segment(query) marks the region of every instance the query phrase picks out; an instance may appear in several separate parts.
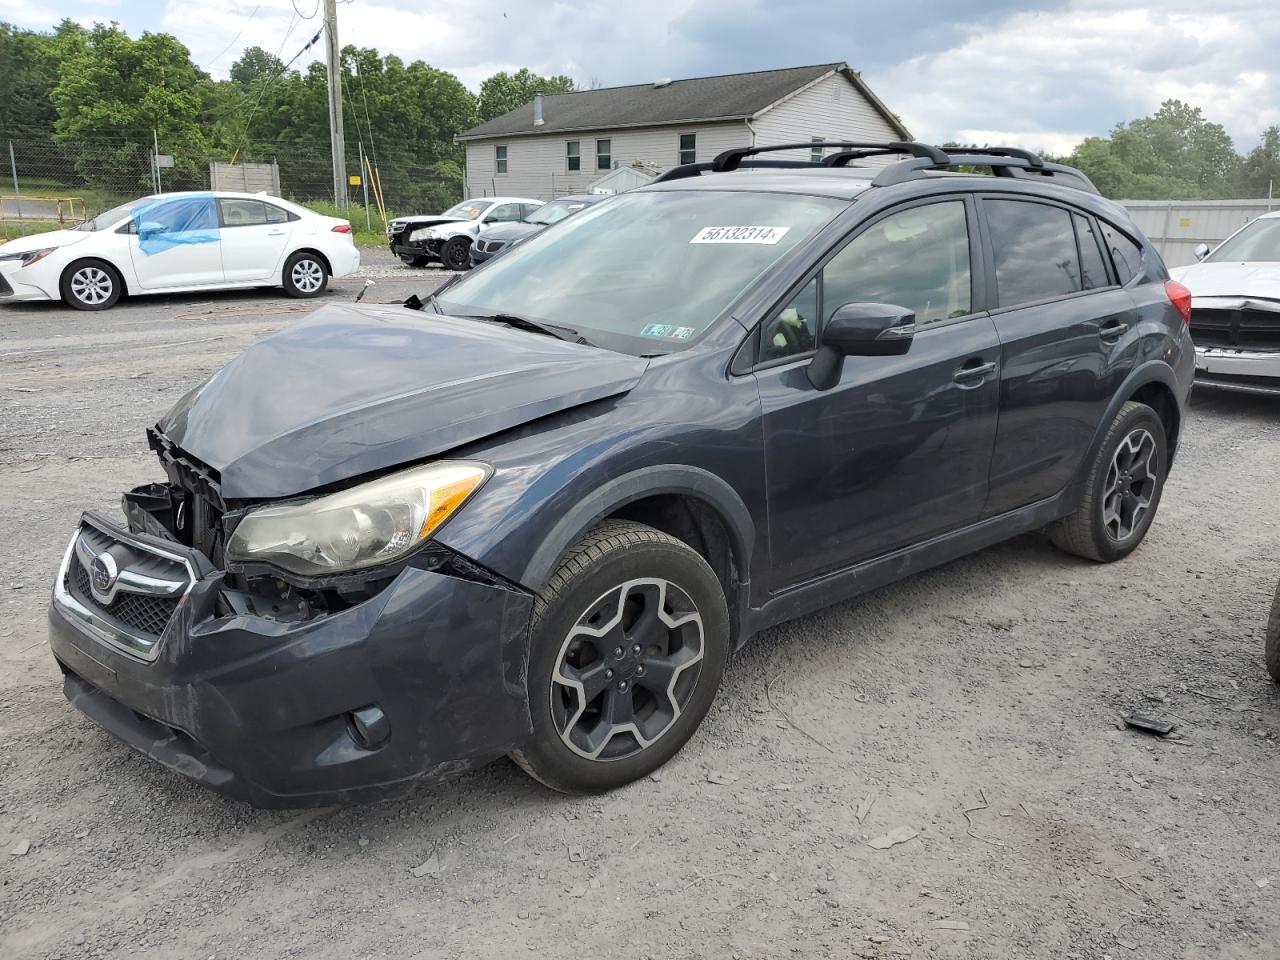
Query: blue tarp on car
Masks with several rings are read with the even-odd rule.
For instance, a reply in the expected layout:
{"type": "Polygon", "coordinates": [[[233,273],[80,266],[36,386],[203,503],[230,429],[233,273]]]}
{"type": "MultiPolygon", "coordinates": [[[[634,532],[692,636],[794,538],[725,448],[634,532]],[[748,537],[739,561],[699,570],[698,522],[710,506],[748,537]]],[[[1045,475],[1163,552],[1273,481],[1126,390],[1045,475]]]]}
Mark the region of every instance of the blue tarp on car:
{"type": "Polygon", "coordinates": [[[215,197],[211,192],[169,198],[163,197],[135,209],[132,220],[142,253],[151,256],[182,245],[219,242],[219,225],[215,197]]]}

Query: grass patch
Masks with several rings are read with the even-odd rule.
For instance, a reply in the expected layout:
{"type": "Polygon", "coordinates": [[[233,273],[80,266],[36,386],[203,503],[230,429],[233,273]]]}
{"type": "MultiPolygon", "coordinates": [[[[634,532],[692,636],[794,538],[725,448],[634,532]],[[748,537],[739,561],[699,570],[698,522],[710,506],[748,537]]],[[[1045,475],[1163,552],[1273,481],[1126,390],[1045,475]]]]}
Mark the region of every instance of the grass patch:
{"type": "Polygon", "coordinates": [[[344,211],[331,202],[292,200],[296,203],[322,215],[348,220],[353,228],[353,239],[357,247],[383,247],[387,244],[386,225],[374,207],[369,208],[369,221],[371,227],[366,226],[364,206],[353,203],[344,211]]]}

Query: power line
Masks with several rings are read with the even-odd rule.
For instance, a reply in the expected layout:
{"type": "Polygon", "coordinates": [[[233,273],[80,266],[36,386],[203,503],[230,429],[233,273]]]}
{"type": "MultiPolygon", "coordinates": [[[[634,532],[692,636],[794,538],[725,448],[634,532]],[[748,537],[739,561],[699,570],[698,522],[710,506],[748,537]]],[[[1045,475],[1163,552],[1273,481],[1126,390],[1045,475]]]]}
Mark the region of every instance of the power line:
{"type": "Polygon", "coordinates": [[[311,14],[305,15],[298,9],[297,0],[291,0],[294,12],[297,17],[302,20],[310,20],[315,18],[319,12],[322,0],[316,0],[316,4],[311,14]]]}
{"type": "Polygon", "coordinates": [[[246,28],[256,15],[261,7],[261,3],[254,8],[244,23],[240,30],[225,48],[204,67],[206,71],[232,48],[232,47],[240,38],[246,28]]]}

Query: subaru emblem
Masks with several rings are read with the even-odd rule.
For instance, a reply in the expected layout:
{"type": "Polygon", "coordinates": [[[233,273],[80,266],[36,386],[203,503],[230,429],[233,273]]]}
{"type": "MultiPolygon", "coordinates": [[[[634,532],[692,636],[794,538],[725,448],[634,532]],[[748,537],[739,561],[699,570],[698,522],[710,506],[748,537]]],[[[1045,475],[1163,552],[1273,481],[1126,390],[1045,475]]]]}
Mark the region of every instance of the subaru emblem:
{"type": "Polygon", "coordinates": [[[118,569],[113,557],[108,553],[104,552],[97,555],[92,562],[90,573],[92,591],[96,598],[109,603],[118,577],[118,569]]]}

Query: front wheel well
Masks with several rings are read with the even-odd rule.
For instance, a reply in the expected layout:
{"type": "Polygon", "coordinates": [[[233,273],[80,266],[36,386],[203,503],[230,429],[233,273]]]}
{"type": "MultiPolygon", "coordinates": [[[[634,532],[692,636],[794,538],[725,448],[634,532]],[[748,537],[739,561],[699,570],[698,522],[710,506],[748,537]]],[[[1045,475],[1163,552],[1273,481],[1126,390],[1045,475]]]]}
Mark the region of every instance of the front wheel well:
{"type": "Polygon", "coordinates": [[[743,639],[740,620],[739,594],[742,559],[736,555],[734,542],[726,521],[714,508],[698,498],[680,494],[656,494],[627,503],[600,520],[621,519],[644,524],[682,541],[702,556],[713,570],[724,591],[729,614],[731,644],[738,645],[743,639]]]}
{"type": "Polygon", "coordinates": [[[1128,399],[1151,407],[1158,415],[1165,429],[1167,456],[1171,463],[1175,452],[1179,436],[1180,420],[1180,413],[1174,393],[1168,385],[1158,380],[1146,383],[1139,387],[1128,399]]]}

